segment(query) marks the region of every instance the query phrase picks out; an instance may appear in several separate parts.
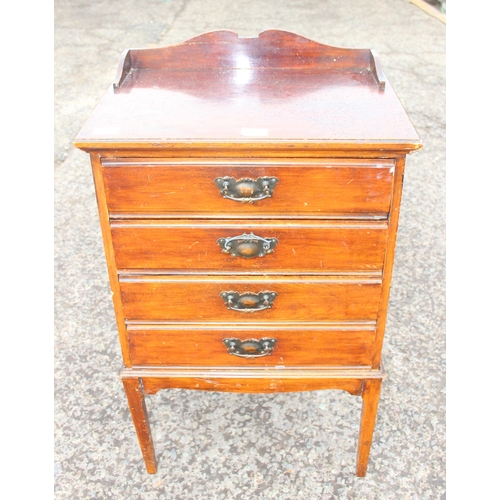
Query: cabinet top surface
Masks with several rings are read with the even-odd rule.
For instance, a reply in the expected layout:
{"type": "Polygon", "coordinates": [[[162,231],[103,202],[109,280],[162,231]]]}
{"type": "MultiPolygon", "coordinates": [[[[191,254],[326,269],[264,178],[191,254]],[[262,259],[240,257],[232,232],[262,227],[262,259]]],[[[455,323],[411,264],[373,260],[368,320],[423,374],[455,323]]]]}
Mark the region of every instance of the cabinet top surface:
{"type": "Polygon", "coordinates": [[[326,46],[287,32],[274,30],[264,32],[254,38],[241,38],[232,31],[216,31],[199,36],[180,44],[164,48],[128,50],[122,54],[116,78],[74,141],[75,145],[84,149],[119,147],[141,144],[152,147],[164,146],[176,142],[190,142],[247,144],[308,143],[356,144],[367,147],[385,146],[409,151],[421,147],[419,137],[386,77],[374,52],[367,49],[345,49],[326,46]]]}

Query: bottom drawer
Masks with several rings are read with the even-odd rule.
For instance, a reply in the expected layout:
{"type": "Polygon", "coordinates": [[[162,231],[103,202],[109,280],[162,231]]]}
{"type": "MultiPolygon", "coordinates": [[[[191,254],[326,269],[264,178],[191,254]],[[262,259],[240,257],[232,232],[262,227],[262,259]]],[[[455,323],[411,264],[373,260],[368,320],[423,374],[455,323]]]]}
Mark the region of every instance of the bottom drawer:
{"type": "Polygon", "coordinates": [[[243,325],[203,325],[128,325],[131,361],[134,366],[303,366],[371,366],[375,333],[375,325],[316,325],[307,327],[271,326],[259,325],[258,329],[243,325]]]}

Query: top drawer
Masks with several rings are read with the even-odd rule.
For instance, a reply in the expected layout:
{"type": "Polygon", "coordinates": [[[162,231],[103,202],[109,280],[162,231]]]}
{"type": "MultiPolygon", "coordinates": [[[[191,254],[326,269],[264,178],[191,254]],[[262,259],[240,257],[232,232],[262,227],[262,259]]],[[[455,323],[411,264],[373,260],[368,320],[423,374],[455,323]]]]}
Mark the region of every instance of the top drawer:
{"type": "Polygon", "coordinates": [[[251,218],[289,216],[320,217],[386,218],[389,211],[394,175],[394,162],[390,160],[278,160],[228,160],[116,159],[104,158],[101,161],[108,208],[111,217],[155,215],[164,216],[246,217],[251,218]]]}

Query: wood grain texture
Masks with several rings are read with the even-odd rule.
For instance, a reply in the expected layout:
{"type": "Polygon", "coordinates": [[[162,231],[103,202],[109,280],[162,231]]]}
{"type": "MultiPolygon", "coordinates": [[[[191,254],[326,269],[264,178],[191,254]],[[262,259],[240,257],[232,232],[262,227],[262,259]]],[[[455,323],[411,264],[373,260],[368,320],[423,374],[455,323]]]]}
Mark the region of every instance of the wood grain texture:
{"type": "Polygon", "coordinates": [[[109,209],[112,214],[129,213],[159,213],[181,215],[205,213],[215,217],[232,215],[240,217],[268,215],[283,216],[288,214],[311,216],[366,214],[387,217],[390,205],[393,181],[394,163],[387,160],[344,160],[338,159],[307,161],[293,160],[257,161],[230,159],[220,162],[207,160],[198,162],[186,159],[170,160],[138,160],[132,161],[103,159],[103,174],[109,209]],[[223,197],[213,180],[227,176],[238,180],[244,178],[275,177],[279,180],[271,198],[244,204],[223,197]]]}
{"type": "Polygon", "coordinates": [[[357,462],[356,475],[363,478],[366,474],[376,417],[379,399],[382,383],[382,379],[372,379],[370,380],[365,380],[363,384],[362,394],[363,402],[358,443],[357,462]]]}
{"type": "Polygon", "coordinates": [[[394,186],[393,201],[389,217],[389,226],[388,233],[387,250],[385,258],[382,288],[380,306],[377,321],[377,331],[376,335],[374,355],[372,362],[374,367],[379,367],[381,360],[382,348],[388,311],[390,293],[395,253],[402,194],[405,163],[405,157],[399,157],[396,163],[395,182],[394,186]]]}
{"type": "Polygon", "coordinates": [[[130,411],[137,435],[139,443],[146,467],[148,473],[152,474],[156,473],[157,466],[153,442],[144,395],[143,388],[141,384],[141,380],[137,378],[122,378],[122,381],[128,401],[130,411]]]}
{"type": "Polygon", "coordinates": [[[314,328],[271,328],[264,326],[253,328],[243,325],[225,325],[223,329],[218,325],[211,328],[209,324],[202,328],[190,328],[190,324],[174,325],[167,329],[161,325],[129,325],[128,332],[130,343],[131,360],[133,365],[184,366],[232,366],[237,367],[260,366],[279,366],[283,368],[287,366],[369,366],[371,362],[373,342],[375,335],[375,328],[356,329],[356,327],[332,328],[327,325],[322,329],[318,325],[314,328]],[[250,339],[273,338],[277,339],[277,343],[270,355],[253,359],[243,358],[230,354],[222,341],[226,338],[238,338],[242,340],[250,339]]]}
{"type": "Polygon", "coordinates": [[[347,70],[359,70],[371,68],[374,57],[369,49],[348,49],[324,45],[296,34],[280,30],[268,30],[261,33],[256,37],[239,37],[236,32],[229,30],[218,30],[199,35],[184,42],[162,48],[142,49],[130,49],[125,51],[120,62],[120,70],[117,77],[135,70],[152,70],[156,69],[177,70],[198,70],[203,71],[240,68],[243,64],[234,56],[244,56],[253,61],[256,68],[273,68],[277,66],[281,68],[306,69],[316,70],[321,69],[335,70],[340,69],[340,73],[345,74],[347,70]]]}
{"type": "Polygon", "coordinates": [[[109,216],[102,176],[102,170],[98,154],[92,152],[91,157],[91,162],[95,189],[102,235],[110,285],[112,295],[112,299],[116,320],[123,360],[126,367],[131,366],[127,333],[124,321],[122,301],[118,282],[118,278],[109,222],[109,216]]]}
{"type": "Polygon", "coordinates": [[[86,152],[98,151],[101,157],[120,159],[143,157],[148,158],[174,159],[197,158],[213,158],[224,159],[231,158],[280,159],[301,158],[370,159],[391,158],[403,154],[409,154],[423,147],[420,141],[416,142],[381,140],[372,140],[357,144],[346,140],[309,140],[299,139],[276,141],[263,140],[259,141],[254,141],[242,139],[238,141],[222,140],[179,140],[173,139],[167,142],[159,142],[153,139],[131,139],[124,144],[110,139],[99,142],[88,140],[79,140],[75,138],[73,145],[86,152]]]}
{"type": "Polygon", "coordinates": [[[75,140],[77,147],[103,149],[111,145],[123,147],[143,141],[151,148],[170,147],[173,141],[206,141],[266,143],[271,145],[285,141],[322,141],[355,145],[359,149],[371,147],[377,142],[409,151],[420,147],[420,141],[390,84],[380,75],[372,52],[366,49],[339,49],[314,42],[293,34],[274,30],[263,33],[254,39],[239,38],[235,33],[224,31],[207,34],[174,47],[131,51],[120,60],[124,70],[103,98],[75,140]],[[250,129],[261,133],[251,133],[251,142],[245,132],[250,129]]]}
{"type": "Polygon", "coordinates": [[[368,272],[381,271],[384,262],[387,236],[387,222],[289,222],[285,223],[236,221],[204,222],[194,220],[184,221],[112,221],[111,231],[117,268],[121,270],[164,270],[170,272],[215,272],[219,271],[241,273],[316,273],[361,271],[368,272]],[[273,252],[260,257],[247,258],[224,253],[218,242],[219,238],[230,238],[252,234],[268,240],[276,239],[277,243],[273,252]]]}
{"type": "Polygon", "coordinates": [[[379,369],[352,367],[318,367],[314,368],[290,367],[285,369],[256,367],[248,367],[235,369],[226,367],[135,367],[131,368],[123,368],[121,372],[121,378],[138,378],[142,380],[148,378],[183,378],[187,377],[196,378],[204,377],[221,378],[234,378],[240,376],[245,379],[274,379],[278,373],[280,378],[287,379],[313,378],[322,379],[354,379],[358,380],[385,379],[386,375],[383,368],[379,369]]]}
{"type": "Polygon", "coordinates": [[[360,395],[362,384],[362,380],[316,379],[310,379],[303,377],[295,379],[284,379],[277,376],[273,379],[257,379],[246,380],[240,377],[228,378],[221,379],[215,378],[198,378],[194,379],[190,377],[183,378],[179,377],[173,378],[150,378],[144,379],[144,389],[147,394],[154,394],[162,389],[184,389],[223,392],[248,393],[267,393],[296,392],[316,390],[337,389],[346,391],[353,395],[360,395]]]}
{"type": "Polygon", "coordinates": [[[73,143],[91,154],[98,205],[119,336],[125,365],[121,375],[148,472],[157,470],[144,396],[168,388],[259,393],[338,389],[363,397],[356,475],[366,474],[382,379],[381,354],[387,313],[401,199],[405,155],[423,146],[372,50],[330,47],[284,31],[272,30],[248,39],[226,30],[204,34],[172,47],[124,50],[120,61],[117,76],[73,143]],[[239,179],[278,178],[272,197],[244,204],[222,197],[228,193],[213,181],[220,177],[239,179]],[[218,239],[251,234],[273,241],[273,253],[248,259],[240,256],[258,253],[247,240],[236,257],[223,252],[218,239]],[[240,358],[222,340],[230,338],[246,342],[247,351],[267,355],[256,358],[240,358]],[[268,307],[248,313],[227,308],[235,307],[268,307]],[[260,340],[271,338],[266,348],[260,340]]]}
{"type": "Polygon", "coordinates": [[[344,278],[286,277],[221,277],[215,276],[210,278],[170,277],[140,275],[142,276],[120,276],[120,285],[124,314],[126,320],[214,321],[231,322],[244,320],[255,323],[273,320],[302,321],[362,320],[377,319],[381,288],[379,279],[344,278]],[[241,293],[250,292],[273,291],[278,294],[272,307],[261,311],[244,313],[228,309],[220,294],[229,291],[241,293]]]}
{"type": "Polygon", "coordinates": [[[155,394],[159,389],[172,388],[187,388],[199,390],[213,390],[227,392],[289,392],[328,389],[343,389],[354,395],[360,395],[365,380],[381,380],[385,378],[384,370],[344,368],[325,368],[307,369],[290,367],[285,369],[257,368],[244,368],[232,369],[223,367],[181,368],[141,368],[123,369],[121,373],[122,379],[130,378],[135,379],[140,378],[143,383],[143,389],[146,394],[155,394]]]}

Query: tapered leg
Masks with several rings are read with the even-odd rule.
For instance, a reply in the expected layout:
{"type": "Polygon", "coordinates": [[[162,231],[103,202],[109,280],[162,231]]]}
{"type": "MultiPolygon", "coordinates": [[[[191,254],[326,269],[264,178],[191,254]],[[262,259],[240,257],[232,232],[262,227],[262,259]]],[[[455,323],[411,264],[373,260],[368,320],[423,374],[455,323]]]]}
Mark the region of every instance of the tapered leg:
{"type": "Polygon", "coordinates": [[[362,395],[363,401],[359,436],[357,460],[357,466],[356,475],[360,477],[365,477],[366,473],[374,428],[375,424],[382,379],[369,379],[364,381],[362,395]]]}
{"type": "Polygon", "coordinates": [[[139,379],[135,378],[123,378],[122,381],[125,389],[132,418],[148,474],[155,474],[157,471],[157,467],[152,436],[150,428],[143,390],[139,379]]]}

